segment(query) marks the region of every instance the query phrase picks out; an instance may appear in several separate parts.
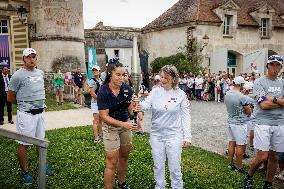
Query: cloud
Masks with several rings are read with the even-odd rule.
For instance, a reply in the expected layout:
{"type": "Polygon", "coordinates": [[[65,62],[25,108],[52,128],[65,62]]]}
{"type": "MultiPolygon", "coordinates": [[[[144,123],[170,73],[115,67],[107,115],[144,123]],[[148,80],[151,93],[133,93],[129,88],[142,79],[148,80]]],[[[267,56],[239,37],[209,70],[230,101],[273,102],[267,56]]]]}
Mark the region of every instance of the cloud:
{"type": "Polygon", "coordinates": [[[120,2],[124,3],[128,3],[128,0],[120,0],[120,2]]]}

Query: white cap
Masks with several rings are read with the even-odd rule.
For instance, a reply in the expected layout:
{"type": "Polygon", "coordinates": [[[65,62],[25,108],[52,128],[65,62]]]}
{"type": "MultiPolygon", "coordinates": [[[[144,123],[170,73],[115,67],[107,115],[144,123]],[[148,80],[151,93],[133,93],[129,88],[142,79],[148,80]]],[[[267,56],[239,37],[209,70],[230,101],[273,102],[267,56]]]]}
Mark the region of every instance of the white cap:
{"type": "Polygon", "coordinates": [[[32,48],[27,48],[23,50],[23,58],[25,56],[29,56],[31,54],[38,54],[35,52],[37,51],[32,48]]]}
{"type": "Polygon", "coordinates": [[[160,80],[161,79],[159,75],[156,75],[154,78],[154,80],[160,80]]]}
{"type": "Polygon", "coordinates": [[[235,77],[233,81],[235,85],[238,85],[246,83],[245,82],[244,78],[242,76],[238,76],[236,77],[235,77]]]}
{"type": "Polygon", "coordinates": [[[246,82],[243,87],[247,90],[252,90],[253,88],[253,83],[251,82],[246,82]]]}
{"type": "Polygon", "coordinates": [[[92,70],[95,69],[99,71],[100,71],[100,67],[97,65],[96,65],[92,67],[92,70]]]}

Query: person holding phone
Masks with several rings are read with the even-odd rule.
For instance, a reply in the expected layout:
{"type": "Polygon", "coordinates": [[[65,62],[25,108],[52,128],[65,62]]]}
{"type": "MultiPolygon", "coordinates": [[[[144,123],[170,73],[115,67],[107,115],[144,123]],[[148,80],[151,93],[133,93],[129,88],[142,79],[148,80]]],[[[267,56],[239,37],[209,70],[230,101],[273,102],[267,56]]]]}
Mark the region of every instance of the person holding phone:
{"type": "Polygon", "coordinates": [[[53,75],[53,82],[54,88],[56,95],[57,106],[58,105],[63,105],[63,100],[64,84],[64,75],[61,71],[59,66],[57,64],[56,69],[56,70],[54,74],[53,75]]]}

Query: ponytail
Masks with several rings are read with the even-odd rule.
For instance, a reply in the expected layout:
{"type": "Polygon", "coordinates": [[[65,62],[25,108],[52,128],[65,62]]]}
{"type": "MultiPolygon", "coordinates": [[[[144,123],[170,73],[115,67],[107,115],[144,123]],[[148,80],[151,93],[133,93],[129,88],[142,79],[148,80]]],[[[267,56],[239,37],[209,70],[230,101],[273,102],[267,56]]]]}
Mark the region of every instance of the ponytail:
{"type": "Polygon", "coordinates": [[[108,64],[108,66],[106,72],[106,76],[105,80],[103,84],[106,84],[110,82],[111,78],[112,70],[113,72],[116,68],[121,67],[123,67],[123,64],[119,62],[118,62],[114,64],[108,64]]]}

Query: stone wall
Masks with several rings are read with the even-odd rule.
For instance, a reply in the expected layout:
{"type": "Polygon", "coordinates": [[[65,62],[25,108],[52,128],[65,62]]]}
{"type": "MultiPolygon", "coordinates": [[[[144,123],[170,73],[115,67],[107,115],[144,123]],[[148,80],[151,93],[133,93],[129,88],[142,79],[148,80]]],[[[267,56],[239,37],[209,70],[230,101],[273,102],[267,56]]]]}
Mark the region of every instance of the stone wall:
{"type": "MultiPolygon", "coordinates": [[[[284,54],[284,29],[275,29],[271,31],[270,38],[260,38],[258,31],[258,27],[251,27],[235,26],[234,31],[231,36],[223,36],[223,25],[218,24],[206,25],[198,25],[193,28],[193,37],[197,38],[198,43],[202,46],[203,44],[203,37],[206,33],[209,37],[209,44],[204,48],[202,52],[204,56],[204,66],[210,68],[208,64],[209,60],[214,54],[216,52],[221,49],[226,49],[226,53],[231,52],[235,54],[239,64],[236,70],[237,74],[243,72],[245,68],[242,64],[249,64],[244,61],[244,56],[257,51],[262,51],[263,49],[267,49],[267,54],[260,62],[262,67],[264,67],[267,55],[275,53],[280,54],[284,54]]],[[[156,57],[163,57],[173,55],[180,51],[178,49],[186,44],[186,33],[188,26],[183,26],[185,27],[174,28],[158,31],[143,33],[142,38],[142,48],[149,52],[149,65],[156,57]]],[[[211,61],[211,70],[217,71],[220,70],[227,71],[227,57],[221,57],[220,53],[219,58],[223,58],[222,62],[212,62],[212,58],[211,61]]],[[[261,68],[263,74],[265,69],[261,68]]]]}
{"type": "Polygon", "coordinates": [[[55,59],[67,56],[75,56],[80,60],[81,64],[81,68],[84,73],[86,71],[85,64],[84,41],[83,9],[83,5],[82,0],[34,0],[30,2],[30,12],[29,23],[36,23],[37,28],[36,33],[30,33],[30,38],[31,46],[37,50],[39,57],[39,63],[38,67],[46,71],[51,71],[52,63],[55,59]]]}
{"type": "Polygon", "coordinates": [[[119,55],[120,53],[119,60],[124,66],[126,70],[127,69],[130,74],[131,70],[131,62],[132,52],[132,48],[106,48],[106,53],[109,58],[114,58],[114,50],[119,50],[119,55]]]}
{"type": "Polygon", "coordinates": [[[181,27],[179,28],[173,28],[165,30],[146,33],[145,32],[142,36],[142,49],[147,51],[149,54],[149,65],[156,57],[161,57],[173,55],[180,51],[179,48],[183,47],[186,43],[187,36],[186,31],[187,31],[187,27],[181,27]]]}
{"type": "MultiPolygon", "coordinates": [[[[104,68],[106,62],[106,58],[111,59],[109,58],[113,58],[111,54],[112,54],[110,49],[122,50],[124,51],[128,54],[128,50],[123,50],[124,49],[130,48],[132,47],[128,46],[127,47],[123,44],[116,41],[122,40],[132,42],[133,38],[136,34],[140,40],[141,39],[140,35],[140,29],[138,28],[122,27],[118,27],[104,26],[102,22],[100,22],[92,29],[85,29],[85,47],[92,47],[97,49],[97,61],[100,66],[104,68]],[[112,47],[108,46],[110,40],[112,40],[117,43],[116,44],[111,46],[112,47]],[[106,49],[108,49],[108,53],[106,53],[106,49]]],[[[86,55],[86,63],[88,58],[86,55]]],[[[87,56],[87,52],[85,52],[86,54],[87,56]]]]}
{"type": "MultiPolygon", "coordinates": [[[[265,63],[268,55],[273,54],[282,54],[284,51],[284,29],[275,29],[271,31],[270,38],[261,38],[258,32],[258,27],[239,27],[235,31],[231,37],[223,36],[223,26],[218,26],[198,25],[194,31],[194,35],[198,40],[202,44],[202,38],[206,32],[210,38],[208,46],[204,50],[208,57],[212,57],[217,50],[223,48],[227,49],[227,51],[231,52],[236,55],[238,59],[237,64],[237,74],[245,71],[247,66],[250,62],[245,62],[245,56],[258,51],[263,54],[261,60],[257,60],[257,57],[254,58],[260,69],[263,75],[265,71],[265,63]],[[267,49],[265,55],[262,53],[263,49],[267,49]]],[[[215,67],[210,69],[217,71],[219,70],[228,71],[223,69],[222,70],[222,65],[218,66],[218,63],[211,62],[215,67]]],[[[227,63],[227,60],[222,61],[227,63]]],[[[255,54],[259,57],[260,55],[255,54]]]]}
{"type": "MultiPolygon", "coordinates": [[[[84,44],[70,41],[65,42],[59,41],[45,41],[44,43],[39,41],[34,41],[32,47],[36,49],[38,53],[38,68],[48,72],[53,71],[52,68],[52,64],[57,58],[74,56],[78,58],[81,64],[81,68],[84,73],[86,69],[84,59],[85,59],[84,54],[84,44]]],[[[74,70],[68,70],[71,71],[76,71],[74,70]]],[[[75,69],[77,68],[72,68],[75,69]]]]}

